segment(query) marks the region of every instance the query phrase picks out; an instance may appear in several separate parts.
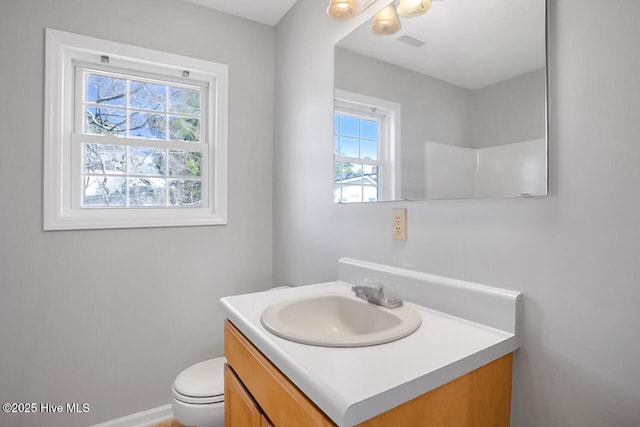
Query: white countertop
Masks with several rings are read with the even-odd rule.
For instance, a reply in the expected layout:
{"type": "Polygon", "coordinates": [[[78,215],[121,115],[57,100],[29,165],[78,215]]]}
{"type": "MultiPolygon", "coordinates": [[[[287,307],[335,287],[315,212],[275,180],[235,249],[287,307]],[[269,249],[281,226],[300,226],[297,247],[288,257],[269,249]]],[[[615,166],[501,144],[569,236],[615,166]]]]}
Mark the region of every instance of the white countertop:
{"type": "MultiPolygon", "coordinates": [[[[319,347],[292,342],[269,333],[261,324],[260,317],[263,310],[272,304],[292,298],[326,292],[341,292],[352,294],[348,283],[338,281],[222,298],[220,302],[226,317],[304,393],[339,426],[351,426],[384,412],[518,349],[518,343],[515,334],[414,304],[406,303],[419,312],[422,318],[422,325],[416,332],[400,340],[375,346],[352,348],[319,347]]],[[[518,296],[514,293],[514,304],[518,296]]]]}

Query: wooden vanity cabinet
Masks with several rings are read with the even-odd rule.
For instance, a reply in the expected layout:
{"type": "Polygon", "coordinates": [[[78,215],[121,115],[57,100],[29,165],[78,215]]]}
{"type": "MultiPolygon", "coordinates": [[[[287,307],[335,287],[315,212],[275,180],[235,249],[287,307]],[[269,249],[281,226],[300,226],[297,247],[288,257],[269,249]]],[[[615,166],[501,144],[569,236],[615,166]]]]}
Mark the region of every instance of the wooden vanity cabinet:
{"type": "MultiPolygon", "coordinates": [[[[225,323],[225,354],[227,361],[225,368],[225,427],[263,426],[273,425],[277,427],[300,426],[336,426],[333,422],[260,352],[228,319],[225,323]]],[[[456,427],[510,427],[510,417],[512,369],[512,354],[508,354],[465,375],[359,424],[364,427],[411,426],[456,427]]]]}

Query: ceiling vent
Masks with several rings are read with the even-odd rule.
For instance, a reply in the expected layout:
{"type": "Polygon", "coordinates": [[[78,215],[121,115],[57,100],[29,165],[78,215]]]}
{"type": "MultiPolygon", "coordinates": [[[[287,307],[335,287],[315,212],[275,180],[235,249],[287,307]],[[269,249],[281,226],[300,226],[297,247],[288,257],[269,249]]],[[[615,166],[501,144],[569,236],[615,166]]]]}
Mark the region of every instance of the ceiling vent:
{"type": "Polygon", "coordinates": [[[427,43],[423,41],[414,37],[406,35],[403,35],[396,40],[400,42],[417,48],[418,48],[426,44],[427,43]]]}

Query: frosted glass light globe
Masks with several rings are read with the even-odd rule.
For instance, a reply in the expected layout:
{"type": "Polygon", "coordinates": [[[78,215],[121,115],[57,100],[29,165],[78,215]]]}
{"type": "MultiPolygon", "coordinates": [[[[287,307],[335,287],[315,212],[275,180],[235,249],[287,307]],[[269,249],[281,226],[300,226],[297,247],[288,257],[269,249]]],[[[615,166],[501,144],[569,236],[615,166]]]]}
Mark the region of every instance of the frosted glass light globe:
{"type": "Polygon", "coordinates": [[[326,12],[328,16],[337,19],[345,19],[355,15],[358,13],[359,8],[356,0],[330,0],[330,2],[326,12]]]}
{"type": "Polygon", "coordinates": [[[420,16],[429,10],[431,6],[431,0],[400,0],[400,2],[397,9],[397,13],[402,17],[408,18],[420,16]]]}
{"type": "Polygon", "coordinates": [[[371,30],[374,34],[379,35],[390,35],[395,33],[400,30],[401,26],[400,22],[397,15],[395,7],[392,3],[385,8],[376,15],[372,23],[371,30]]]}

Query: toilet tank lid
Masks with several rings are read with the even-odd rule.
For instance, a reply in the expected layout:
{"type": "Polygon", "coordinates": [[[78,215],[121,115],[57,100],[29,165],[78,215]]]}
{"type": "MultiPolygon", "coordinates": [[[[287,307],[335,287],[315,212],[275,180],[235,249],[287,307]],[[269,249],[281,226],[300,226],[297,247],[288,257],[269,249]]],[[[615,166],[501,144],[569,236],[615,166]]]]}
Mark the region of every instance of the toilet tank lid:
{"type": "Polygon", "coordinates": [[[227,361],[223,356],[198,363],[187,368],[180,373],[175,380],[174,387],[177,392],[185,396],[196,397],[210,397],[224,394],[224,382],[223,378],[224,372],[224,365],[227,361]]]}

